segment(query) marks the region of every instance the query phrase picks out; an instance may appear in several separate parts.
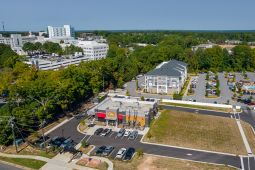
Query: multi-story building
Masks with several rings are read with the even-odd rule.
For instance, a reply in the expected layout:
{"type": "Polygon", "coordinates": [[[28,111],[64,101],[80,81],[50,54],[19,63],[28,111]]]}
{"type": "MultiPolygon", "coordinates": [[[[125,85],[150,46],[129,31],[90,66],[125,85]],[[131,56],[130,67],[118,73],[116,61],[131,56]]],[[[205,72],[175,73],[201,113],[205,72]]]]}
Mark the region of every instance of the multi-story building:
{"type": "Polygon", "coordinates": [[[169,60],[171,61],[164,62],[159,65],[153,70],[149,71],[145,76],[145,82],[144,91],[149,93],[166,94],[170,94],[179,93],[185,82],[187,77],[187,64],[183,62],[175,60],[169,60]]]}
{"type": "Polygon", "coordinates": [[[2,43],[8,45],[12,48],[21,47],[23,46],[21,34],[11,34],[10,37],[3,37],[1,33],[0,35],[0,43],[2,43]]]}
{"type": "Polygon", "coordinates": [[[107,53],[109,48],[108,44],[104,43],[99,43],[95,41],[78,41],[78,42],[77,46],[82,48],[83,50],[84,56],[90,58],[90,60],[96,60],[105,58],[107,55],[107,53]]]}
{"type": "Polygon", "coordinates": [[[65,25],[62,27],[57,27],[49,26],[47,27],[50,40],[51,39],[57,38],[55,39],[62,38],[69,38],[73,37],[74,39],[75,35],[74,32],[74,28],[69,25],[65,25]]]}

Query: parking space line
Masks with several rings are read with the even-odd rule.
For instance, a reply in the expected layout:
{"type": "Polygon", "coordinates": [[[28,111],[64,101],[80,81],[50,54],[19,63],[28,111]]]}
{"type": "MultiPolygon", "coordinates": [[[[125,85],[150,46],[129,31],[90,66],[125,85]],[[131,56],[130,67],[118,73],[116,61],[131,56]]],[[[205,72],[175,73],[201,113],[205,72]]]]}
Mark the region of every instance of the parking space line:
{"type": "Polygon", "coordinates": [[[107,157],[110,157],[113,153],[115,149],[115,147],[112,151],[107,157]]]}
{"type": "Polygon", "coordinates": [[[89,138],[85,141],[88,142],[89,141],[92,136],[93,135],[89,136],[89,138]]]}
{"type": "Polygon", "coordinates": [[[121,141],[124,137],[124,134],[121,138],[121,141]]]}
{"type": "Polygon", "coordinates": [[[241,164],[241,169],[244,170],[244,165],[243,158],[244,157],[240,156],[241,164]]]}

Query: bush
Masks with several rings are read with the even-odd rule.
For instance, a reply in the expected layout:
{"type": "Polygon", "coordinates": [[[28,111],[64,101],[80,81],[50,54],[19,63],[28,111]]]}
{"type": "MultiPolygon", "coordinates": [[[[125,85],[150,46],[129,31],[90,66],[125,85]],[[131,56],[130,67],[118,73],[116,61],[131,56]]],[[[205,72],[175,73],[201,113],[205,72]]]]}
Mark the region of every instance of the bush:
{"type": "Polygon", "coordinates": [[[83,148],[85,148],[89,146],[89,143],[87,141],[83,140],[81,144],[83,148]]]}
{"type": "Polygon", "coordinates": [[[182,100],[182,95],[178,94],[179,93],[174,93],[173,98],[175,100],[182,100]]]}
{"type": "Polygon", "coordinates": [[[137,149],[137,153],[138,157],[143,157],[144,153],[142,149],[137,149]]]}
{"type": "Polygon", "coordinates": [[[141,100],[144,101],[145,100],[144,96],[141,96],[141,100]]]}
{"type": "Polygon", "coordinates": [[[150,139],[152,136],[150,132],[151,131],[148,131],[147,135],[147,139],[148,137],[150,139]]]}

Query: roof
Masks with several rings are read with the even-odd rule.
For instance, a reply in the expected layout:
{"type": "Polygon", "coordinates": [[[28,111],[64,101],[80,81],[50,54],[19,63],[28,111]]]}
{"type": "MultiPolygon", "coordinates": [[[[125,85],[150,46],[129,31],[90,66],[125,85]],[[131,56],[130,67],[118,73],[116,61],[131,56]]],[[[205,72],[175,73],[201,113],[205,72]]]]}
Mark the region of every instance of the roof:
{"type": "Polygon", "coordinates": [[[185,71],[184,70],[187,66],[187,64],[181,61],[178,61],[173,59],[171,60],[167,61],[169,62],[164,62],[159,65],[153,70],[149,71],[146,75],[155,75],[168,76],[177,77],[181,76],[181,71],[185,71]]]}

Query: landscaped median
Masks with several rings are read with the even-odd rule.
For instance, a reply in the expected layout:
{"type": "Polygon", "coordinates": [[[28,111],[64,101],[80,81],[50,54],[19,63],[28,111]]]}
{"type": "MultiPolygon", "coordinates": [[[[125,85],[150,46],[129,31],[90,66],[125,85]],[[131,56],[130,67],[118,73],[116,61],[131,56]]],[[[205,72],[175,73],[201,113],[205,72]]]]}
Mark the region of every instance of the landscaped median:
{"type": "Polygon", "coordinates": [[[144,142],[156,143],[168,145],[188,148],[205,150],[210,151],[227,153],[239,155],[245,155],[247,154],[237,125],[235,119],[226,118],[214,116],[203,115],[192,113],[183,112],[170,110],[163,110],[159,118],[154,121],[149,131],[145,137],[144,142]]]}
{"type": "Polygon", "coordinates": [[[46,162],[39,160],[32,159],[22,158],[14,158],[4,157],[0,156],[0,161],[8,162],[14,164],[20,165],[20,166],[33,169],[39,169],[46,164],[46,162]]]}

